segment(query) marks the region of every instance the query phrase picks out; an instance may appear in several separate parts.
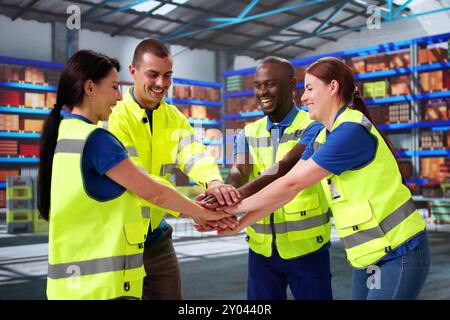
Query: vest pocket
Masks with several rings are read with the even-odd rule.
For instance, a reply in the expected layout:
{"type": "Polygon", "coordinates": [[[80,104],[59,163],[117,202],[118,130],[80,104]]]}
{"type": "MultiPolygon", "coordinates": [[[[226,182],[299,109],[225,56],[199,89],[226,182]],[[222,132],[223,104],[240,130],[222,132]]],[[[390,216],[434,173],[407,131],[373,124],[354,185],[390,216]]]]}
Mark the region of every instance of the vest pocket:
{"type": "Polygon", "coordinates": [[[327,226],[330,218],[327,212],[322,212],[320,202],[320,198],[318,193],[312,193],[314,194],[299,195],[283,207],[286,227],[287,237],[289,241],[296,241],[304,239],[314,238],[314,242],[317,237],[322,236],[322,242],[324,236],[330,232],[327,226]]]}
{"type": "Polygon", "coordinates": [[[143,251],[145,238],[145,234],[144,227],[142,222],[124,223],[124,231],[125,235],[128,245],[125,251],[126,253],[124,271],[124,281],[127,282],[142,279],[145,277],[145,272],[143,264],[143,251]]]}
{"type": "Polygon", "coordinates": [[[265,242],[266,238],[267,237],[265,233],[259,232],[264,230],[258,230],[258,232],[252,227],[265,229],[268,225],[260,224],[256,224],[251,226],[247,227],[247,234],[246,241],[250,244],[262,244],[265,242]]]}
{"type": "Polygon", "coordinates": [[[144,243],[145,239],[145,234],[144,227],[142,222],[135,222],[131,223],[128,223],[124,224],[124,228],[125,236],[129,245],[137,245],[139,248],[139,245],[144,243]]]}
{"type": "Polygon", "coordinates": [[[385,248],[390,246],[389,242],[386,238],[373,213],[370,201],[366,200],[361,202],[340,208],[333,208],[333,214],[338,233],[345,248],[347,253],[347,257],[349,261],[354,262],[359,258],[369,255],[378,251],[381,258],[385,253],[385,248]]]}

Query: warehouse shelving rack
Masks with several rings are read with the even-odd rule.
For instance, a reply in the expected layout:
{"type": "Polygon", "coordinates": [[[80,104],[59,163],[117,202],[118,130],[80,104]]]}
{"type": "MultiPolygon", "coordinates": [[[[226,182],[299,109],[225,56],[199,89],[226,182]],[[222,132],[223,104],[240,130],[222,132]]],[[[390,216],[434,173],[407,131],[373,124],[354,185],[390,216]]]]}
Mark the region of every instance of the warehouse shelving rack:
{"type": "MultiPolygon", "coordinates": [[[[48,70],[52,70],[57,72],[62,69],[63,64],[43,61],[16,58],[0,56],[0,65],[11,65],[19,67],[31,67],[48,70]]],[[[20,81],[18,82],[12,82],[2,81],[0,84],[0,89],[23,92],[37,92],[41,93],[52,92],[56,92],[56,86],[44,83],[32,83],[20,81]]],[[[40,158],[35,157],[15,156],[0,156],[0,168],[5,169],[19,169],[26,167],[36,168],[40,158]]],[[[33,119],[44,119],[50,113],[49,109],[20,106],[8,106],[0,105],[0,114],[28,115],[33,119]]],[[[0,131],[0,144],[3,139],[17,140],[21,141],[26,140],[36,140],[40,138],[41,134],[36,132],[6,131],[0,131]]],[[[7,182],[0,182],[0,190],[6,190],[7,186],[7,182]]]]}
{"type": "MultiPolygon", "coordinates": [[[[170,104],[179,105],[198,105],[205,106],[209,108],[218,108],[221,110],[219,119],[215,120],[207,119],[200,119],[188,118],[190,124],[194,126],[199,125],[203,127],[208,127],[219,128],[223,135],[224,133],[223,108],[223,101],[210,101],[195,99],[186,99],[171,97],[169,97],[164,100],[170,104]]],[[[196,86],[215,89],[222,90],[222,83],[182,78],[173,77],[172,80],[172,92],[174,84],[175,85],[196,86]]],[[[202,141],[204,145],[220,146],[222,155],[224,152],[223,148],[224,142],[224,138],[221,140],[217,140],[203,139],[202,141]]],[[[218,165],[222,165],[224,160],[217,160],[218,165]]],[[[189,185],[195,185],[195,181],[189,180],[189,185]]],[[[221,97],[221,91],[218,96],[221,97]]]]}
{"type": "MultiPolygon", "coordinates": [[[[359,58],[384,53],[391,53],[409,50],[411,57],[411,62],[409,66],[400,68],[356,74],[355,81],[362,81],[406,75],[411,75],[410,87],[413,94],[365,99],[366,105],[370,106],[406,102],[410,104],[412,123],[401,123],[378,125],[379,129],[390,133],[410,131],[413,144],[413,150],[400,151],[397,155],[401,157],[412,158],[414,173],[413,179],[408,179],[409,182],[414,182],[418,184],[427,183],[429,180],[419,178],[420,166],[420,157],[450,156],[450,149],[420,150],[419,145],[419,130],[423,128],[429,128],[433,131],[441,130],[446,131],[450,129],[450,121],[432,121],[428,122],[422,121],[420,117],[421,111],[420,103],[425,100],[450,98],[450,90],[424,93],[419,93],[419,73],[450,69],[450,61],[418,65],[417,60],[419,47],[445,42],[450,39],[450,33],[436,35],[378,45],[296,59],[290,60],[295,68],[304,67],[322,57],[331,56],[342,59],[349,58],[359,58]]],[[[224,120],[230,120],[252,118],[257,118],[263,116],[262,111],[224,114],[224,120]]],[[[244,90],[240,91],[224,92],[223,99],[248,97],[253,95],[253,90],[244,90]]],[[[229,71],[222,73],[224,78],[238,75],[242,76],[254,74],[256,67],[229,71]]],[[[304,82],[298,82],[295,88],[300,89],[304,88],[304,82]]]]}

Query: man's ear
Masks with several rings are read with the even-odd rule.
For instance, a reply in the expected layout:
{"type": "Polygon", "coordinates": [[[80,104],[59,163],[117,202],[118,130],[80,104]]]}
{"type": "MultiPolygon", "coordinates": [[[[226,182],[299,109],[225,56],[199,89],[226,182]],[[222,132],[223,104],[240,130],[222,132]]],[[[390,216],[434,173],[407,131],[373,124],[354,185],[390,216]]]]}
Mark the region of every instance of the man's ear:
{"type": "Polygon", "coordinates": [[[131,76],[134,81],[135,79],[136,67],[132,64],[130,64],[129,67],[129,71],[131,76]]]}

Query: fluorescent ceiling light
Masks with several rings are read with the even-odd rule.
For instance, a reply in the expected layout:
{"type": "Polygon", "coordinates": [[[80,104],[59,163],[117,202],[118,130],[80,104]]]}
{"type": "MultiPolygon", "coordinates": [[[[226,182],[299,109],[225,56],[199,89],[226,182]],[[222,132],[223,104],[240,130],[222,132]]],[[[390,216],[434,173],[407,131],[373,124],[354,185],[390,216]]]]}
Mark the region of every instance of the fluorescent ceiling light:
{"type": "MultiPolygon", "coordinates": [[[[153,12],[152,13],[152,14],[159,15],[165,15],[174,10],[178,6],[175,4],[181,4],[185,3],[190,0],[172,0],[173,4],[166,4],[162,6],[153,12]]],[[[132,9],[141,12],[148,12],[155,8],[161,4],[159,1],[149,1],[133,6],[132,9]]]]}

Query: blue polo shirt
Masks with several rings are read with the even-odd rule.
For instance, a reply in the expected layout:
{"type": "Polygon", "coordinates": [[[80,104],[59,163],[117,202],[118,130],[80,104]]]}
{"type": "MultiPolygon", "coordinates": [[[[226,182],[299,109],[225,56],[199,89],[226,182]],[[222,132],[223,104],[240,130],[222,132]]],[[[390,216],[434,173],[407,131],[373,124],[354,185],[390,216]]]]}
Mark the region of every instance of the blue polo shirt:
{"type": "MultiPolygon", "coordinates": [[[[98,129],[93,132],[87,139],[84,149],[82,160],[82,173],[85,184],[86,192],[93,198],[99,201],[106,201],[111,200],[121,195],[126,189],[109,178],[106,173],[122,161],[128,158],[128,154],[123,146],[115,136],[106,130],[98,129]]],[[[90,120],[80,115],[73,114],[63,111],[62,116],[66,119],[78,119],[90,124],[94,124],[90,120]]]]}
{"type": "MultiPolygon", "coordinates": [[[[290,126],[296,117],[299,111],[299,109],[294,105],[280,123],[276,124],[267,115],[267,121],[266,130],[270,132],[274,148],[274,152],[276,152],[279,142],[286,128],[290,126]]],[[[323,125],[319,122],[315,122],[309,126],[309,127],[304,133],[299,143],[308,146],[311,140],[315,138],[318,133],[323,129],[323,125]]],[[[241,130],[235,139],[234,148],[234,154],[249,153],[249,147],[248,143],[244,130],[241,130]]]]}
{"type": "MultiPolygon", "coordinates": [[[[377,146],[377,140],[366,128],[359,124],[355,123],[345,122],[340,125],[330,133],[327,129],[326,133],[327,138],[324,144],[315,153],[313,147],[316,137],[312,139],[302,156],[301,160],[306,160],[312,158],[319,166],[336,175],[339,175],[346,171],[358,168],[363,166],[374,159],[377,146]]],[[[407,253],[407,248],[412,249],[419,245],[421,241],[425,239],[427,233],[423,232],[416,236],[400,247],[385,257],[382,261],[387,261],[403,255],[407,253]]],[[[338,112],[334,121],[347,108],[343,107],[338,112]]]]}
{"type": "MultiPolygon", "coordinates": [[[[296,117],[299,111],[299,109],[294,105],[288,113],[282,120],[279,124],[275,123],[267,116],[267,121],[266,130],[269,131],[272,139],[274,148],[274,152],[276,152],[279,142],[286,128],[290,126],[296,117]]],[[[323,125],[319,122],[314,122],[309,126],[303,134],[302,137],[298,143],[308,146],[310,142],[314,140],[319,132],[323,129],[323,125]]],[[[245,136],[244,130],[242,130],[236,138],[234,146],[234,153],[238,154],[244,153],[249,154],[249,148],[247,139],[245,136]]],[[[314,253],[323,252],[331,247],[331,243],[330,241],[314,253]]]]}

